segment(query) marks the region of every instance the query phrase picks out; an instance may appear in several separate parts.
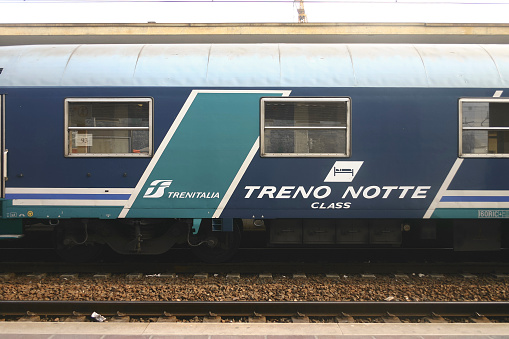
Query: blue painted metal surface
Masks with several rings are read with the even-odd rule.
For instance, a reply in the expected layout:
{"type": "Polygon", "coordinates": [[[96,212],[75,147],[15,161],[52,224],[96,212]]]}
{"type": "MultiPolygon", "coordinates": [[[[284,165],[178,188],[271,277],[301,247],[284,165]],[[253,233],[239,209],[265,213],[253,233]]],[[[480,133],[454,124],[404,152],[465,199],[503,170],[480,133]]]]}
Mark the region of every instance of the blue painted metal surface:
{"type": "MultiPolygon", "coordinates": [[[[257,151],[223,209],[218,212],[219,204],[259,133],[258,100],[263,93],[248,94],[236,93],[209,93],[190,107],[190,113],[175,132],[175,139],[159,152],[163,155],[140,189],[126,217],[163,217],[202,218],[211,217],[218,211],[217,218],[277,218],[281,217],[328,218],[422,218],[440,188],[457,157],[457,98],[463,96],[489,96],[496,89],[338,88],[295,88],[291,93],[296,96],[330,96],[338,93],[351,97],[354,109],[352,115],[352,157],[346,159],[314,158],[260,158],[257,151]],[[345,164],[360,160],[363,164],[352,183],[327,183],[323,180],[337,160],[345,164]],[[162,200],[142,199],[152,181],[165,179],[172,181],[162,200]],[[282,198],[272,198],[267,194],[257,198],[263,186],[288,187],[292,193],[282,193],[282,198]],[[323,186],[331,188],[327,197],[293,195],[299,186],[306,191],[323,186]],[[207,199],[180,198],[182,192],[219,192],[218,196],[207,199]],[[167,199],[171,191],[180,193],[175,199],[167,199]],[[419,198],[411,198],[418,187],[427,187],[415,195],[419,198]],[[249,187],[259,187],[248,198],[249,187]],[[400,196],[405,189],[399,187],[413,187],[400,196]],[[223,111],[223,107],[232,107],[230,112],[223,111]]],[[[24,117],[42,101],[52,110],[58,111],[62,98],[82,93],[89,95],[103,91],[112,96],[123,94],[139,95],[138,90],[122,88],[92,89],[83,88],[55,89],[11,88],[8,125],[17,128],[23,126],[33,135],[44,140],[39,143],[29,142],[22,133],[8,133],[7,140],[10,150],[8,187],[118,187],[135,188],[149,164],[145,159],[100,158],[94,159],[64,158],[61,138],[46,138],[47,131],[56,129],[63,136],[62,114],[50,116],[34,116],[34,125],[28,124],[24,117]],[[42,166],[33,166],[34,161],[42,166]]],[[[509,165],[509,159],[466,159],[448,189],[507,189],[507,181],[500,181],[509,165]]],[[[143,88],[142,95],[153,94],[155,105],[155,138],[159,146],[192,89],[143,88]]],[[[116,218],[124,206],[8,206],[4,212],[26,215],[29,210],[37,217],[85,217],[116,218]]],[[[10,195],[11,199],[30,197],[10,195]]]]}
{"type": "MultiPolygon", "coordinates": [[[[8,201],[4,202],[3,217],[66,218],[70,217],[131,218],[293,218],[422,218],[431,208],[458,156],[458,99],[464,97],[492,97],[496,91],[508,92],[509,66],[509,46],[395,45],[191,45],[39,46],[0,47],[0,89],[7,94],[7,144],[9,155],[8,201]],[[352,157],[344,159],[324,158],[261,158],[256,147],[259,130],[259,98],[282,93],[291,91],[291,96],[333,96],[350,97],[352,101],[352,157]],[[154,145],[159,148],[154,159],[116,158],[64,158],[63,100],[67,97],[130,97],[154,97],[154,145]],[[131,189],[133,193],[120,193],[106,197],[88,193],[69,193],[75,205],[56,205],[46,201],[64,197],[59,193],[9,193],[10,188],[131,189]],[[353,162],[362,163],[352,182],[325,182],[337,161],[346,168],[353,162]],[[206,89],[188,106],[190,96],[198,89],[206,89]],[[150,196],[154,192],[161,190],[161,196],[150,196]],[[178,120],[185,107],[187,114],[178,120]],[[173,127],[172,138],[165,140],[173,127]]],[[[465,203],[506,202],[508,197],[485,191],[509,190],[509,159],[464,159],[442,198],[438,197],[434,217],[490,216],[465,203]],[[483,196],[467,191],[484,191],[483,196]]]]}

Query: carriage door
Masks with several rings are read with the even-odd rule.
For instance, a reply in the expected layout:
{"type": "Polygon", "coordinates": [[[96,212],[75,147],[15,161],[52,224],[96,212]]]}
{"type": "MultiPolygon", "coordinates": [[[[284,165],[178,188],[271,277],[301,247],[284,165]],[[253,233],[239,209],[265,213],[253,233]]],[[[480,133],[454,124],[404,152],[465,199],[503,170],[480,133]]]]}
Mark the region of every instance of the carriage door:
{"type": "Polygon", "coordinates": [[[5,198],[5,183],[7,176],[7,152],[5,148],[5,95],[0,93],[0,153],[0,194],[0,198],[5,198]]]}

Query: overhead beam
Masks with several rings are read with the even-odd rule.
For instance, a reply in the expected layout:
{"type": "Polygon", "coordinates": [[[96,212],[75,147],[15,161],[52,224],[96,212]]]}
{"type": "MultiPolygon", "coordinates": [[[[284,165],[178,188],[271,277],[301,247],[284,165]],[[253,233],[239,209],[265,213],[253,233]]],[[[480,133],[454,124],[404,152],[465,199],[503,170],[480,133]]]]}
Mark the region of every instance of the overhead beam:
{"type": "Polygon", "coordinates": [[[281,24],[276,23],[248,24],[172,24],[148,23],[144,24],[0,24],[0,45],[38,44],[97,43],[252,43],[373,43],[509,43],[509,24],[452,24],[406,23],[309,23],[281,24]]]}

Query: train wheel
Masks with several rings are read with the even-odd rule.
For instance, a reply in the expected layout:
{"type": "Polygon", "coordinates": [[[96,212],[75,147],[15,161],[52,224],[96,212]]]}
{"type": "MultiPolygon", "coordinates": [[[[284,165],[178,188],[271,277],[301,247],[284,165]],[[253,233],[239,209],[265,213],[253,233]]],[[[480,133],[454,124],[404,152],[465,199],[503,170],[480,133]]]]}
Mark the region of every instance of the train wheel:
{"type": "Polygon", "coordinates": [[[53,239],[55,247],[55,250],[60,257],[65,261],[78,263],[94,261],[102,252],[104,245],[100,244],[87,242],[88,235],[86,232],[86,228],[80,225],[79,226],[73,225],[59,225],[54,227],[53,235],[53,239]]]}
{"type": "Polygon", "coordinates": [[[218,263],[227,261],[231,259],[239,248],[241,239],[241,233],[240,228],[237,222],[234,222],[233,227],[233,231],[231,232],[212,231],[212,223],[210,219],[204,219],[201,224],[198,234],[201,244],[197,246],[192,247],[193,254],[201,260],[208,263],[218,263]]]}

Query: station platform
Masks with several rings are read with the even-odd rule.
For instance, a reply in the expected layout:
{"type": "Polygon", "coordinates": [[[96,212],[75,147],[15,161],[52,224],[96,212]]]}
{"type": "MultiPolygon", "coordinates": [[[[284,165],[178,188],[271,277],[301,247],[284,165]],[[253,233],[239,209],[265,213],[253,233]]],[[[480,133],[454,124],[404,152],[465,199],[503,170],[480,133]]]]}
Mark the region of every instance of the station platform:
{"type": "Polygon", "coordinates": [[[132,339],[136,338],[157,339],[181,339],[185,338],[200,339],[226,339],[246,337],[248,339],[282,339],[286,338],[299,339],[328,339],[335,337],[354,339],[376,338],[389,339],[428,339],[448,338],[493,339],[509,338],[509,323],[487,323],[477,324],[473,323],[433,324],[383,324],[369,323],[365,324],[353,323],[320,323],[302,324],[268,323],[259,324],[243,323],[113,323],[96,323],[84,322],[78,323],[56,322],[0,322],[0,338],[15,339],[23,338],[32,339],[91,338],[104,339],[132,339]]]}

